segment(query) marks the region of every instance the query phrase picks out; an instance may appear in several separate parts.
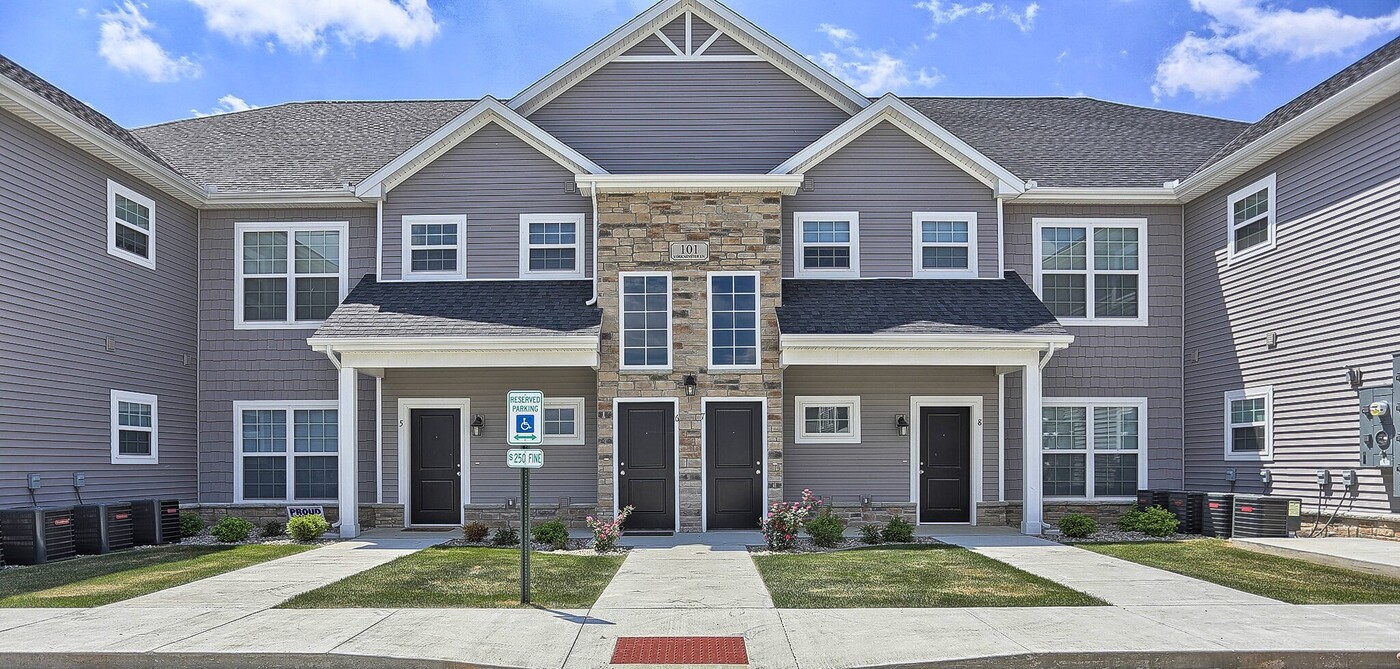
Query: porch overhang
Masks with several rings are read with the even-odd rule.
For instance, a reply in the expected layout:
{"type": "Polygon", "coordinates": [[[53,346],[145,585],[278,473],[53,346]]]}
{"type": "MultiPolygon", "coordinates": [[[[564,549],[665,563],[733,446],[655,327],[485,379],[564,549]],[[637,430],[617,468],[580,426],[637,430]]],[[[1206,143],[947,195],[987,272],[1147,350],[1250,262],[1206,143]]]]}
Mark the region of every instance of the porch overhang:
{"type": "Polygon", "coordinates": [[[1039,369],[1057,351],[1068,347],[1074,340],[1073,335],[985,335],[974,337],[963,335],[929,334],[785,334],[780,336],[781,366],[797,365],[998,366],[1019,366],[1034,365],[1039,369]]]}
{"type": "Polygon", "coordinates": [[[599,360],[599,337],[595,335],[563,336],[541,336],[395,337],[344,338],[340,337],[313,337],[306,340],[312,349],[325,354],[339,367],[345,366],[366,370],[378,370],[396,368],[452,368],[525,366],[532,367],[597,367],[599,360]]]}

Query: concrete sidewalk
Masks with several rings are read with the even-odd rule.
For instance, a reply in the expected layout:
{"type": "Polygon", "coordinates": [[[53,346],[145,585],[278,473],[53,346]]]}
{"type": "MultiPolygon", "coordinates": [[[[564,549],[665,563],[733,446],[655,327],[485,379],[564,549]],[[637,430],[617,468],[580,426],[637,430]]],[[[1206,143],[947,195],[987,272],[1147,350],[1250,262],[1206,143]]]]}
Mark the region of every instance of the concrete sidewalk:
{"type": "Polygon", "coordinates": [[[1312,538],[1231,538],[1232,545],[1245,549],[1376,574],[1400,578],[1400,542],[1358,537],[1320,537],[1312,538]]]}

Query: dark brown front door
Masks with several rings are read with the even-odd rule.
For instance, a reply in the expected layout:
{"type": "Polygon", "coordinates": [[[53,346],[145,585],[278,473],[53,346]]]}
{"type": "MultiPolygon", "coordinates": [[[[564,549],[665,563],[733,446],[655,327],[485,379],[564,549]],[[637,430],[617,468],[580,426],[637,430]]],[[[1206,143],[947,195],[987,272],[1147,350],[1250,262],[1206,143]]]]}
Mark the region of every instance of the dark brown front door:
{"type": "Polygon", "coordinates": [[[411,524],[457,524],[461,522],[461,413],[459,409],[410,409],[410,500],[411,504],[410,519],[411,524]]]}
{"type": "Polygon", "coordinates": [[[970,409],[966,407],[925,407],[920,409],[920,452],[919,475],[920,497],[919,522],[968,522],[970,518],[970,409]]]}
{"type": "Polygon", "coordinates": [[[623,530],[675,530],[675,419],[674,406],[671,402],[620,402],[616,418],[618,439],[617,449],[619,509],[631,505],[634,509],[623,530]]]}
{"type": "Polygon", "coordinates": [[[764,454],[762,402],[712,402],[706,406],[706,433],[707,529],[757,529],[763,511],[762,461],[764,454]]]}

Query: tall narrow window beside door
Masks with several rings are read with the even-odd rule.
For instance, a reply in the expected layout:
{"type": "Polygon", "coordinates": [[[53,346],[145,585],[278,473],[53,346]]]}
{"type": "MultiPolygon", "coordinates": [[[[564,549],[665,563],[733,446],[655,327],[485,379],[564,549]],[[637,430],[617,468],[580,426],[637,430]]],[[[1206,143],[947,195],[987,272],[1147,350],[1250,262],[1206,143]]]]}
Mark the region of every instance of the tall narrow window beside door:
{"type": "Polygon", "coordinates": [[[620,367],[624,370],[670,370],[671,328],[671,275],[667,273],[636,273],[622,272],[619,277],[620,283],[621,317],[620,367]]]}
{"type": "Polygon", "coordinates": [[[716,368],[757,368],[759,364],[759,327],[758,322],[759,306],[759,274],[755,272],[739,273],[709,273],[709,343],[710,347],[709,366],[716,368]]]}

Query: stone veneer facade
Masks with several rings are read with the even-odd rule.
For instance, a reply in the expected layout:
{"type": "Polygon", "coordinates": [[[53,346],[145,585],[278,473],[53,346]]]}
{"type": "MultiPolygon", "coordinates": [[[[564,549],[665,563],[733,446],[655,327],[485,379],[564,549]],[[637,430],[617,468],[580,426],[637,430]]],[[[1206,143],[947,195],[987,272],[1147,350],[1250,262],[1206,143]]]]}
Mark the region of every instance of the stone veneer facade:
{"type": "Polygon", "coordinates": [[[702,530],[702,399],[709,397],[767,399],[767,502],[782,500],[783,388],[779,361],[777,311],[781,298],[781,193],[766,193],[663,193],[599,194],[598,199],[598,250],[599,304],[603,311],[598,378],[598,514],[611,518],[614,506],[614,400],[618,398],[678,399],[680,530],[702,530]],[[670,272],[672,277],[672,333],[671,370],[663,372],[628,372],[620,369],[619,272],[670,272]],[[753,371],[708,373],[708,273],[717,271],[754,271],[759,273],[759,368],[753,371]],[[709,261],[670,261],[669,248],[671,242],[709,242],[709,261]],[[697,378],[696,394],[687,398],[682,385],[689,374],[697,378]]]}

